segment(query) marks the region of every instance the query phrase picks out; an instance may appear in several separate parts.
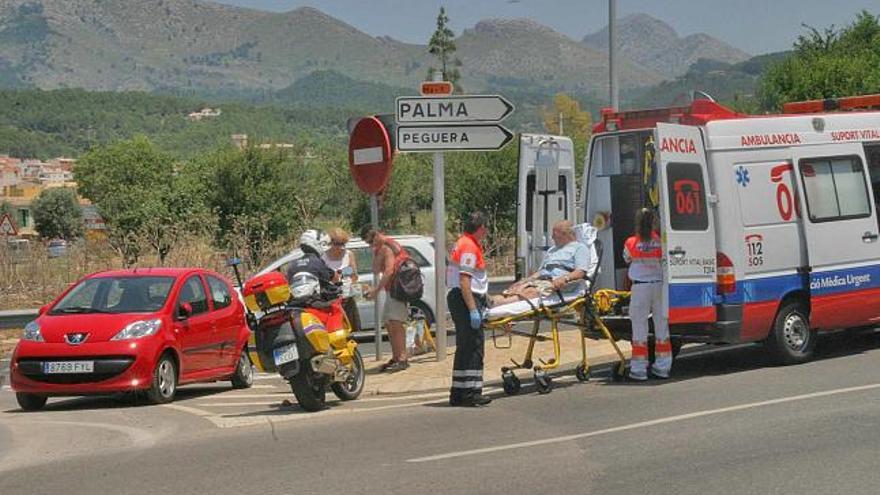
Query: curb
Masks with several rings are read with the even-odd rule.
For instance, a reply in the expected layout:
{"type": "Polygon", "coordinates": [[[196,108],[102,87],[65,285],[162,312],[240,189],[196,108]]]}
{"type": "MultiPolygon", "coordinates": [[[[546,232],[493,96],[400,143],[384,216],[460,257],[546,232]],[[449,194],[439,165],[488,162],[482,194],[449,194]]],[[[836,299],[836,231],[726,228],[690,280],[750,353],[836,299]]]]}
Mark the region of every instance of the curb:
{"type": "MultiPolygon", "coordinates": [[[[383,391],[383,387],[372,389],[365,388],[363,392],[364,396],[403,397],[411,395],[445,392],[449,390],[449,385],[444,381],[443,385],[403,391],[383,391]]],[[[612,364],[619,360],[618,354],[613,353],[597,356],[590,359],[590,364],[591,375],[594,375],[596,371],[603,371],[610,370],[612,364]]],[[[561,376],[572,374],[579,362],[563,363],[557,368],[546,373],[552,378],[557,378],[561,376]]],[[[495,378],[484,382],[484,387],[500,387],[504,384],[501,378],[495,378]]],[[[528,372],[528,370],[524,369],[519,371],[524,372],[528,372]]],[[[434,379],[438,381],[442,379],[434,379]]]]}

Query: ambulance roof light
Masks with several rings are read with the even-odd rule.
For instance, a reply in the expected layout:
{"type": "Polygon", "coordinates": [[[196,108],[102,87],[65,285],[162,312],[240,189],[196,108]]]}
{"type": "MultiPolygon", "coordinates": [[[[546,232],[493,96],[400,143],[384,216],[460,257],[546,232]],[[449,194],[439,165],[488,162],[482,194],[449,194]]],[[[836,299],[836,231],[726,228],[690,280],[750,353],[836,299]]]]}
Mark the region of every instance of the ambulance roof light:
{"type": "Polygon", "coordinates": [[[872,95],[866,95],[837,98],[832,98],[821,100],[813,100],[794,102],[790,102],[783,105],[783,114],[796,114],[819,113],[835,111],[880,109],[880,94],[874,94],[872,95]]]}

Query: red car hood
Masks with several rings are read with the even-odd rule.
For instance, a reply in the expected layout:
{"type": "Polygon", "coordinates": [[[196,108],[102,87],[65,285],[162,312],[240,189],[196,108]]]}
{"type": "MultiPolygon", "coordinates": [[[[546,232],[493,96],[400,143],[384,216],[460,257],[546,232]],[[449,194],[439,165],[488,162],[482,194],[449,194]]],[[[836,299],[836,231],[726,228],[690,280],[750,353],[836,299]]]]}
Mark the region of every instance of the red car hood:
{"type": "Polygon", "coordinates": [[[85,342],[93,343],[98,342],[107,342],[132,322],[159,318],[159,313],[139,313],[109,314],[92,313],[88,314],[74,314],[44,315],[37,319],[44,341],[48,343],[63,343],[65,335],[71,333],[84,333],[88,334],[85,342]]]}

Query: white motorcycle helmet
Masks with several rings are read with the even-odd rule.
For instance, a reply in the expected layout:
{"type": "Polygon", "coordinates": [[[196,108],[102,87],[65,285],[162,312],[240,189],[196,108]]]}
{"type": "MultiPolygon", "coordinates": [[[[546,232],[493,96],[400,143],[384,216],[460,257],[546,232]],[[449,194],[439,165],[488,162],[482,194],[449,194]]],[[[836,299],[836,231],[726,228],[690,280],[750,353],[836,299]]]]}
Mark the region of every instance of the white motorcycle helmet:
{"type": "Polygon", "coordinates": [[[301,247],[306,246],[315,251],[320,257],[329,248],[330,242],[330,237],[324,231],[317,229],[308,229],[301,234],[299,241],[301,247]]]}
{"type": "Polygon", "coordinates": [[[308,272],[297,272],[292,278],[289,283],[291,294],[294,299],[305,299],[316,296],[320,294],[320,281],[316,276],[308,272]]]}

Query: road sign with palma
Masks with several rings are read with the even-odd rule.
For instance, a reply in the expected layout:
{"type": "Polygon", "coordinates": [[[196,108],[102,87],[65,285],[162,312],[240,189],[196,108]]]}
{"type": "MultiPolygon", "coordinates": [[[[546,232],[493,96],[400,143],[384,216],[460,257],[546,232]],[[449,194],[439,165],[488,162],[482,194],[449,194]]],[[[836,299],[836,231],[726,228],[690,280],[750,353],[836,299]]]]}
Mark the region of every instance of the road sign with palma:
{"type": "Polygon", "coordinates": [[[500,95],[476,95],[471,96],[415,97],[401,97],[397,99],[396,119],[398,124],[397,133],[397,149],[402,152],[473,151],[499,150],[513,138],[512,132],[497,124],[513,112],[515,106],[500,95]]]}

